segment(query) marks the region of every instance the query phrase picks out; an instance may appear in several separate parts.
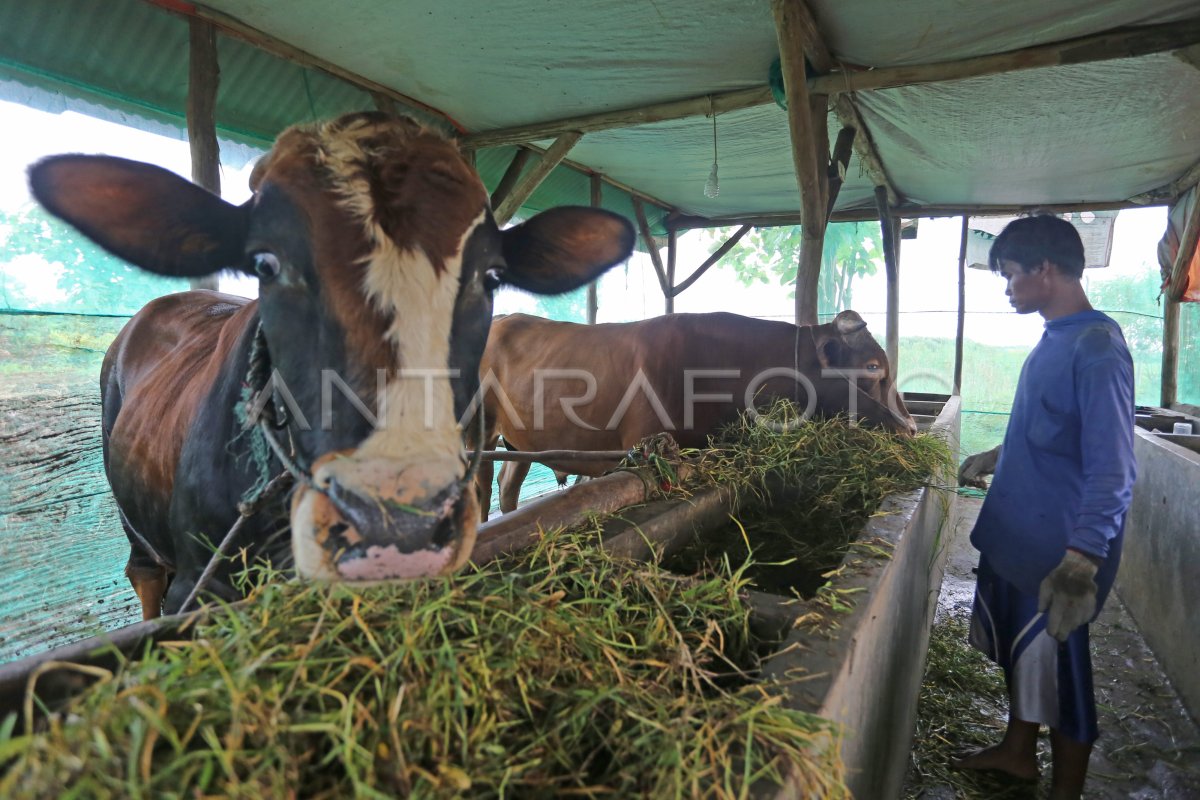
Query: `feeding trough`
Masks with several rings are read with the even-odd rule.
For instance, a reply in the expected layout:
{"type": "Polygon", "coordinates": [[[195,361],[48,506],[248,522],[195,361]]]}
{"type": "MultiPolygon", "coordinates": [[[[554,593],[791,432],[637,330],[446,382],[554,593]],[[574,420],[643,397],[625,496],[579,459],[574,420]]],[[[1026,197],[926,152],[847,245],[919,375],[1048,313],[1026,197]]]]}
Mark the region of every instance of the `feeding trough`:
{"type": "MultiPolygon", "coordinates": [[[[927,486],[888,497],[857,538],[868,546],[853,549],[819,596],[803,600],[754,592],[741,593],[750,610],[750,626],[760,639],[779,642],[763,671],[787,690],[785,707],[836,723],[840,731],[833,750],[845,765],[847,784],[856,796],[885,796],[900,783],[912,724],[928,629],[941,574],[940,534],[952,515],[951,494],[927,486]]],[[[623,557],[660,559],[729,519],[730,492],[718,485],[700,489],[690,497],[645,502],[648,483],[634,473],[619,472],[550,497],[481,528],[474,560],[479,562],[529,543],[532,529],[563,524],[575,499],[586,497],[634,497],[639,506],[605,522],[598,530],[605,551],[623,557]]],[[[199,619],[176,617],[142,625],[0,668],[0,714],[36,709],[26,692],[33,678],[40,701],[52,706],[88,679],[84,672],[115,667],[118,651],[135,655],[151,640],[178,638],[199,619]],[[62,668],[66,660],[84,667],[62,668]]],[[[958,398],[943,398],[930,426],[953,445],[958,433],[958,398]]],[[[812,775],[784,772],[783,796],[803,796],[812,775]]],[[[943,474],[932,482],[945,485],[950,478],[943,474]]],[[[201,612],[215,620],[225,611],[201,612]]]]}

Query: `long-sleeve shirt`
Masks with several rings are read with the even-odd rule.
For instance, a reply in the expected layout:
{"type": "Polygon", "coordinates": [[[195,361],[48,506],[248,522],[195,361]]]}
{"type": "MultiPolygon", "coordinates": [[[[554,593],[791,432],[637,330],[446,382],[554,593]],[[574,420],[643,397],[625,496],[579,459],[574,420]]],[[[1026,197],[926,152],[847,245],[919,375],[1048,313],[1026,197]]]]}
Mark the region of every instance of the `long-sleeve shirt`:
{"type": "Polygon", "coordinates": [[[1041,339],[1023,366],[995,475],[970,540],[987,557],[997,572],[1021,591],[1036,596],[1041,581],[1060,561],[1069,547],[1102,560],[1096,579],[1099,609],[1112,585],[1119,563],[1125,518],[1136,474],[1134,452],[1134,386],[1132,361],[1118,323],[1099,311],[1087,311],[1047,322],[1041,339]]]}

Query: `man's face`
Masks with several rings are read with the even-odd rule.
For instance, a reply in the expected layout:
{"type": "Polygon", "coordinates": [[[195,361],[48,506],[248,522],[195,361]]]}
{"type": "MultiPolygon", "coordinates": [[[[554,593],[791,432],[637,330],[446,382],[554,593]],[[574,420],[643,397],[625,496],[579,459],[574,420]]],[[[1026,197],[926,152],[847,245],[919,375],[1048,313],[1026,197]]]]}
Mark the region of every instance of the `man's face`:
{"type": "Polygon", "coordinates": [[[1006,292],[1015,311],[1020,314],[1027,314],[1040,311],[1048,301],[1051,292],[1049,271],[1050,266],[1046,261],[1027,273],[1019,263],[1003,259],[1000,263],[1000,275],[1007,281],[1006,292]]]}

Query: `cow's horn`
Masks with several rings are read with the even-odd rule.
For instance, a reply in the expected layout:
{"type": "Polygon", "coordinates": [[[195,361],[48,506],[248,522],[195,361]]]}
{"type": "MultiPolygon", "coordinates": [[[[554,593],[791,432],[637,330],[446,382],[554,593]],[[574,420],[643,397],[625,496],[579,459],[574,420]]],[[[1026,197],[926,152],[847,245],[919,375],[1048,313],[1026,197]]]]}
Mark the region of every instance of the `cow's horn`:
{"type": "Polygon", "coordinates": [[[843,335],[848,335],[856,333],[867,327],[867,323],[853,310],[846,310],[839,313],[834,320],[838,331],[843,335]]]}

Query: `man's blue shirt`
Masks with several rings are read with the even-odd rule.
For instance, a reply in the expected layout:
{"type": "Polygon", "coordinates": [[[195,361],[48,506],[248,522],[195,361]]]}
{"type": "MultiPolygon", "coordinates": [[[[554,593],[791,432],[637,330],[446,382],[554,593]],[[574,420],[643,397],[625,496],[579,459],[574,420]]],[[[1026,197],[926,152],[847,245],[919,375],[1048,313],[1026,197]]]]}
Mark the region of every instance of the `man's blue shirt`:
{"type": "Polygon", "coordinates": [[[1023,366],[995,475],[970,540],[987,557],[997,572],[1021,591],[1036,596],[1041,580],[1060,562],[1068,546],[1104,560],[1097,577],[1099,609],[1112,584],[1119,563],[1124,524],[1136,474],[1134,454],[1134,388],[1132,360],[1118,324],[1100,311],[1087,311],[1047,322],[1041,339],[1023,366]]]}

